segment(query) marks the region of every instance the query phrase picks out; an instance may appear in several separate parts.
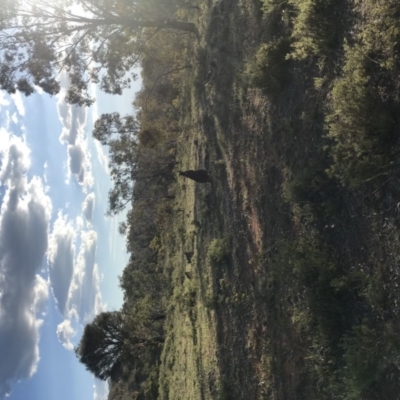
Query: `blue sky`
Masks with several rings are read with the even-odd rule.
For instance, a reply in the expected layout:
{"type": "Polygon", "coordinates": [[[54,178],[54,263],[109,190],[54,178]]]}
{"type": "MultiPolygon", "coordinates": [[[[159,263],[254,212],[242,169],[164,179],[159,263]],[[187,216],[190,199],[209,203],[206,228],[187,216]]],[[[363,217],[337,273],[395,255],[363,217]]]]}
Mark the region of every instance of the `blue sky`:
{"type": "Polygon", "coordinates": [[[11,96],[0,92],[0,358],[0,399],[7,397],[13,400],[67,400],[104,399],[108,396],[106,384],[95,380],[76,359],[72,349],[79,341],[84,326],[100,311],[118,309],[122,303],[122,293],[118,285],[118,279],[128,259],[123,238],[117,232],[119,222],[124,220],[124,215],[112,218],[106,217],[107,193],[111,186],[107,165],[107,152],[90,137],[92,124],[100,113],[117,111],[123,114],[132,112],[131,104],[134,94],[141,87],[138,81],[134,88],[118,97],[107,96],[92,88],[97,100],[96,104],[88,109],[81,109],[65,104],[62,93],[54,98],[38,93],[25,99],[18,94],[11,96]]]}

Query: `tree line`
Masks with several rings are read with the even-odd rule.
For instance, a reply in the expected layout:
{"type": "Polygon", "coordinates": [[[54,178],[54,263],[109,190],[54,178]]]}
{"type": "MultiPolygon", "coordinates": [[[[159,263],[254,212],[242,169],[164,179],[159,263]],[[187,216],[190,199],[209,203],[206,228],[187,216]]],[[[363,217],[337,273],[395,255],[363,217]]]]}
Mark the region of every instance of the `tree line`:
{"type": "Polygon", "coordinates": [[[67,77],[65,102],[81,106],[90,106],[95,100],[90,94],[90,85],[94,83],[107,93],[119,95],[137,78],[133,71],[136,66],[142,67],[142,88],[132,103],[132,114],[105,113],[95,122],[93,136],[109,149],[109,164],[113,187],[109,193],[108,215],[115,214],[128,207],[127,221],[120,225],[120,232],[126,235],[127,248],[131,255],[128,263],[120,279],[120,286],[124,293],[124,303],[121,310],[101,313],[90,323],[85,326],[82,338],[75,350],[78,359],[98,378],[110,382],[109,399],[132,399],[132,393],[139,399],[156,399],[158,391],[158,371],[164,339],[164,324],[166,317],[166,298],[168,294],[168,275],[165,270],[165,253],[163,249],[163,232],[173,216],[173,194],[176,147],[176,138],[179,133],[181,78],[191,68],[184,56],[185,47],[199,36],[197,28],[187,17],[198,8],[185,0],[23,0],[0,0],[0,88],[9,93],[20,92],[28,96],[40,90],[53,96],[61,91],[60,74],[63,70],[67,77]]]}

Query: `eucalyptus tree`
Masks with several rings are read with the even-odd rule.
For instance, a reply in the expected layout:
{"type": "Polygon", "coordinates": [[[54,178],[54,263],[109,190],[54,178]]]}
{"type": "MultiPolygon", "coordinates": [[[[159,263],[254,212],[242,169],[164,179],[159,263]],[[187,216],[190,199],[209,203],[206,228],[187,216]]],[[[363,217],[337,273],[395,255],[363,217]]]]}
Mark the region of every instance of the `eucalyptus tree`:
{"type": "Polygon", "coordinates": [[[109,150],[109,161],[110,175],[114,183],[114,187],[109,191],[109,207],[108,214],[115,214],[123,210],[128,203],[132,202],[133,190],[136,178],[139,171],[138,166],[139,149],[138,147],[137,134],[139,130],[139,123],[132,115],[128,115],[121,117],[119,113],[107,113],[102,115],[95,123],[93,133],[93,137],[100,141],[103,145],[107,145],[109,150]]]}
{"type": "Polygon", "coordinates": [[[163,142],[154,147],[147,147],[140,144],[139,135],[141,127],[137,119],[132,115],[121,116],[118,112],[102,114],[94,124],[93,137],[100,141],[103,145],[108,146],[110,176],[115,184],[108,194],[109,203],[108,214],[113,215],[119,213],[134,200],[140,199],[150,201],[165,198],[174,198],[166,193],[159,193],[163,188],[163,183],[173,180],[172,172],[176,163],[172,154],[171,149],[175,146],[175,142],[167,143],[163,142]]]}
{"type": "Polygon", "coordinates": [[[124,330],[124,321],[121,312],[104,312],[95,317],[93,322],[85,326],[83,334],[79,344],[75,349],[75,353],[78,358],[86,367],[90,371],[99,379],[106,380],[114,376],[119,372],[124,343],[128,337],[128,332],[124,330]]]}
{"type": "Polygon", "coordinates": [[[98,378],[104,380],[110,379],[115,380],[121,372],[121,368],[123,363],[123,357],[131,358],[139,355],[142,350],[153,346],[159,346],[163,344],[164,340],[164,336],[143,337],[136,334],[126,327],[125,318],[122,312],[117,311],[111,312],[104,312],[96,316],[92,323],[86,325],[81,339],[79,345],[75,348],[75,353],[81,363],[85,365],[88,370],[98,378]]]}
{"type": "Polygon", "coordinates": [[[180,5],[171,0],[25,0],[18,3],[8,0],[0,0],[4,7],[0,14],[0,87],[11,94],[18,90],[26,95],[30,95],[39,88],[52,95],[60,91],[60,71],[66,71],[69,86],[66,97],[68,103],[80,105],[91,105],[94,100],[89,94],[90,82],[98,83],[106,93],[119,94],[137,77],[131,69],[139,63],[146,46],[146,40],[161,31],[181,31],[198,35],[197,27],[192,23],[174,18],[180,5]]]}

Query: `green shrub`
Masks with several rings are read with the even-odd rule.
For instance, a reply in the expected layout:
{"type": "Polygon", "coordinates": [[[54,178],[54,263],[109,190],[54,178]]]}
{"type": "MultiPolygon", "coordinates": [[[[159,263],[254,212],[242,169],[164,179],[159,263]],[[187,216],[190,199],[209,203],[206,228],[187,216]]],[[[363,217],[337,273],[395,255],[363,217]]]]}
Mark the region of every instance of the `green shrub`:
{"type": "Polygon", "coordinates": [[[262,9],[264,17],[263,19],[265,32],[268,38],[272,39],[283,35],[284,34],[288,34],[291,26],[291,15],[293,14],[294,8],[289,2],[288,0],[262,0],[262,9]]]}
{"type": "Polygon", "coordinates": [[[290,41],[286,38],[281,38],[266,44],[263,44],[259,49],[253,61],[247,65],[245,75],[251,85],[264,89],[268,93],[273,93],[282,88],[288,75],[288,72],[286,66],[288,62],[286,56],[290,49],[290,41]]]}
{"type": "Polygon", "coordinates": [[[332,111],[327,119],[328,136],[334,140],[332,155],[334,163],[330,171],[345,184],[356,187],[369,183],[378,184],[380,179],[386,181],[399,172],[395,161],[400,154],[400,150],[396,132],[398,123],[399,94],[397,88],[399,83],[400,63],[399,53],[400,47],[400,28],[398,22],[400,11],[400,3],[395,0],[389,0],[382,2],[368,0],[363,3],[364,21],[362,27],[353,37],[354,45],[344,44],[344,65],[341,77],[334,82],[331,98],[332,111]]]}
{"type": "Polygon", "coordinates": [[[302,237],[283,245],[275,257],[272,264],[272,278],[276,285],[283,287],[290,292],[292,297],[304,299],[294,305],[293,319],[297,321],[299,316],[303,325],[306,320],[309,328],[303,327],[303,330],[316,331],[328,340],[336,341],[340,338],[350,311],[347,307],[348,295],[353,289],[351,282],[347,282],[346,272],[331,260],[324,249],[320,249],[318,243],[311,238],[302,237]]]}
{"type": "Polygon", "coordinates": [[[393,366],[398,370],[400,366],[400,342],[397,333],[393,332],[391,326],[387,325],[379,329],[370,326],[365,322],[354,327],[351,333],[344,338],[343,343],[345,366],[343,370],[343,383],[347,394],[346,399],[363,399],[362,393],[373,384],[380,380],[388,369],[393,366]]]}
{"type": "Polygon", "coordinates": [[[287,0],[262,0],[262,10],[265,16],[275,12],[280,12],[287,9],[289,6],[289,1],[287,0]]]}
{"type": "Polygon", "coordinates": [[[327,119],[328,136],[333,139],[334,143],[332,153],[334,163],[331,169],[331,173],[339,178],[343,183],[355,187],[362,185],[367,181],[387,172],[393,155],[392,138],[395,121],[393,112],[389,106],[383,103],[377,94],[377,90],[371,82],[371,73],[376,67],[359,46],[352,47],[345,45],[346,59],[342,77],[336,80],[331,93],[331,102],[332,110],[327,119]]]}
{"type": "Polygon", "coordinates": [[[309,203],[318,204],[330,197],[334,196],[335,188],[331,178],[326,173],[325,169],[321,163],[317,162],[313,162],[306,168],[295,176],[293,180],[288,183],[286,189],[286,196],[289,201],[300,203],[309,203]]]}
{"type": "Polygon", "coordinates": [[[361,324],[357,322],[361,309],[368,307],[362,294],[365,276],[362,272],[342,266],[332,260],[327,248],[318,244],[316,237],[310,235],[285,242],[277,251],[270,264],[269,287],[275,293],[281,293],[280,303],[290,322],[303,337],[307,337],[311,344],[308,350],[308,355],[304,360],[310,379],[319,385],[318,398],[327,399],[360,400],[367,398],[371,391],[378,390],[387,384],[387,375],[400,370],[400,340],[398,334],[398,327],[392,323],[379,321],[374,324],[365,319],[361,324]]]}
{"type": "Polygon", "coordinates": [[[292,180],[285,184],[285,197],[287,201],[300,205],[299,209],[304,223],[307,219],[312,225],[319,224],[321,228],[329,222],[331,224],[341,220],[344,204],[343,190],[338,180],[327,173],[327,162],[323,158],[309,163],[305,169],[301,170],[294,175],[292,180]]]}
{"type": "Polygon", "coordinates": [[[383,68],[390,70],[394,72],[398,71],[400,67],[400,60],[398,55],[400,48],[400,27],[398,22],[400,13],[400,3],[396,0],[388,0],[382,1],[370,0],[366,0],[364,6],[368,11],[366,14],[367,18],[363,29],[358,36],[359,41],[363,43],[366,53],[370,54],[383,68]]]}
{"type": "Polygon", "coordinates": [[[330,55],[332,51],[340,45],[340,25],[344,22],[340,16],[345,3],[341,0],[288,0],[290,4],[295,8],[296,15],[293,21],[293,31],[292,35],[293,39],[292,51],[290,57],[294,59],[301,60],[313,56],[318,56],[323,60],[330,55]]]}
{"type": "Polygon", "coordinates": [[[212,265],[218,265],[225,261],[229,255],[227,244],[225,239],[214,239],[210,242],[207,253],[207,257],[209,261],[212,265]]]}

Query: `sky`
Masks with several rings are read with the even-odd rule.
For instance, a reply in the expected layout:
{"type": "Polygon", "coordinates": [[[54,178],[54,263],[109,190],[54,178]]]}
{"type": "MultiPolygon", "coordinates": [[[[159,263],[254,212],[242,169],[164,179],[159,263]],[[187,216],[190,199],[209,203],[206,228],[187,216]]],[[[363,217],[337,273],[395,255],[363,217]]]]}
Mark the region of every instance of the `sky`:
{"type": "MultiPolygon", "coordinates": [[[[64,103],[64,91],[53,98],[44,93],[37,93],[25,98],[19,94],[11,95],[0,92],[0,399],[23,400],[84,400],[89,399],[102,400],[107,398],[107,384],[95,379],[78,361],[73,350],[79,342],[84,327],[100,312],[119,309],[122,303],[122,295],[118,279],[128,259],[124,237],[118,234],[118,225],[126,216],[106,217],[107,195],[112,183],[108,174],[107,150],[91,137],[93,123],[101,113],[117,111],[123,114],[132,112],[131,103],[135,92],[140,89],[140,82],[121,96],[108,96],[99,92],[94,85],[91,89],[97,100],[94,106],[84,109],[64,103]]],[[[67,84],[61,79],[62,86],[67,84]]]]}

